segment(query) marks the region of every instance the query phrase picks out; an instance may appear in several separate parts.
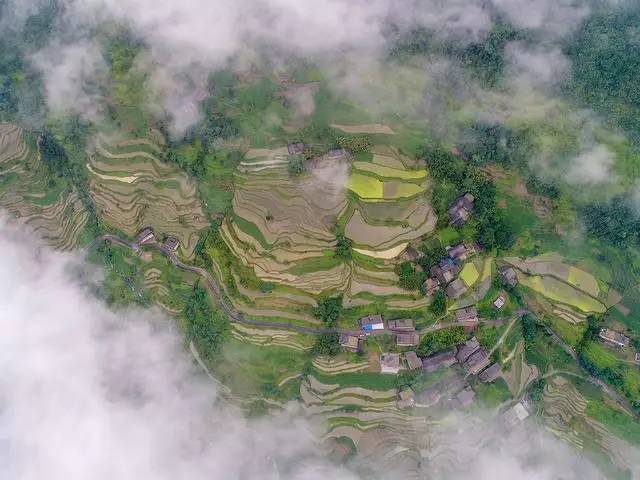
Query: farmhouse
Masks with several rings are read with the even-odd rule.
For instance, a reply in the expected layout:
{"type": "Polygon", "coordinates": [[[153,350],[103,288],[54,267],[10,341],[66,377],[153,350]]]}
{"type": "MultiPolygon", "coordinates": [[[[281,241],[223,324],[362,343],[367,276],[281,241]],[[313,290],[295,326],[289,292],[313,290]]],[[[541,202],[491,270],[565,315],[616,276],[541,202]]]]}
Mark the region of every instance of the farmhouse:
{"type": "Polygon", "coordinates": [[[474,327],[478,325],[479,321],[477,309],[473,307],[469,307],[460,309],[455,311],[456,322],[463,326],[468,327],[474,327]]]}
{"type": "Polygon", "coordinates": [[[401,256],[402,259],[406,261],[414,261],[421,257],[420,253],[416,248],[411,245],[409,245],[404,251],[401,256]]]}
{"type": "Polygon", "coordinates": [[[354,352],[358,352],[361,347],[361,339],[354,335],[345,334],[341,334],[339,340],[340,345],[347,350],[354,352]]]}
{"type": "Polygon", "coordinates": [[[415,331],[415,324],[413,319],[397,319],[388,321],[388,329],[395,331],[402,331],[411,332],[415,331]]]}
{"type": "Polygon", "coordinates": [[[415,401],[414,392],[409,388],[401,390],[398,394],[398,398],[396,404],[399,409],[406,409],[411,408],[415,405],[415,401]]]}
{"type": "Polygon", "coordinates": [[[144,228],[136,237],[136,243],[140,245],[147,244],[155,241],[155,235],[153,229],[149,227],[150,228],[144,228]]]}
{"type": "Polygon", "coordinates": [[[433,372],[439,369],[444,367],[448,367],[456,363],[456,359],[455,354],[453,350],[446,350],[422,359],[422,367],[425,371],[429,372],[433,372]]]}
{"type": "Polygon", "coordinates": [[[518,284],[518,279],[517,274],[514,268],[510,267],[506,267],[501,269],[500,269],[499,273],[502,280],[506,285],[513,287],[518,284]]]}
{"type": "Polygon", "coordinates": [[[456,279],[448,285],[445,291],[445,295],[450,298],[457,298],[466,292],[468,288],[465,284],[461,279],[456,279]]]}
{"type": "Polygon", "coordinates": [[[458,274],[461,270],[461,266],[449,258],[443,258],[437,266],[433,266],[430,270],[430,275],[438,280],[442,284],[446,284],[452,281],[458,274]]]}
{"type": "Polygon", "coordinates": [[[510,426],[514,426],[519,423],[525,420],[529,415],[529,413],[525,407],[521,402],[519,402],[502,414],[502,419],[510,426]]]}
{"type": "Polygon", "coordinates": [[[403,347],[413,346],[417,346],[419,342],[419,334],[415,333],[404,333],[396,335],[396,345],[403,347]]]}
{"type": "Polygon", "coordinates": [[[501,376],[502,372],[500,367],[496,362],[480,373],[478,377],[482,382],[487,383],[491,382],[495,380],[501,376]]]}
{"type": "Polygon", "coordinates": [[[471,404],[475,399],[475,393],[471,387],[469,385],[455,396],[455,400],[456,400],[459,406],[465,407],[471,404]]]}
{"type": "Polygon", "coordinates": [[[296,155],[300,155],[304,153],[305,146],[303,142],[299,142],[297,143],[292,143],[288,144],[287,148],[289,155],[293,156],[296,155]]]}
{"type": "Polygon", "coordinates": [[[480,349],[480,345],[477,339],[474,337],[457,347],[456,358],[461,365],[475,352],[480,349]]]}
{"type": "Polygon", "coordinates": [[[164,243],[164,248],[172,252],[178,251],[177,250],[179,246],[179,241],[177,237],[173,236],[167,236],[167,237],[164,243]]]}
{"type": "Polygon", "coordinates": [[[501,309],[504,305],[506,301],[505,295],[502,292],[498,297],[493,303],[494,307],[497,309],[501,309]]]}
{"type": "Polygon", "coordinates": [[[628,347],[630,343],[630,339],[624,335],[620,333],[610,329],[605,328],[600,330],[599,337],[605,341],[605,343],[614,346],[624,348],[628,347]]]}
{"type": "Polygon", "coordinates": [[[440,282],[437,278],[433,277],[431,277],[426,279],[422,286],[423,291],[424,291],[427,296],[432,296],[437,291],[440,289],[440,282]]]}
{"type": "Polygon", "coordinates": [[[422,367],[422,362],[415,352],[413,351],[409,351],[404,354],[408,367],[410,370],[414,370],[422,367]]]}
{"type": "Polygon", "coordinates": [[[397,374],[400,369],[400,354],[394,353],[383,353],[380,358],[380,363],[381,373],[390,374],[397,374]]]}
{"type": "Polygon", "coordinates": [[[450,248],[447,253],[451,259],[455,260],[459,262],[463,262],[476,252],[474,246],[467,246],[464,242],[450,248]]]}
{"type": "Polygon", "coordinates": [[[476,374],[489,365],[490,361],[489,357],[484,350],[480,348],[470,355],[466,361],[463,366],[470,374],[476,374]]]}
{"type": "Polygon", "coordinates": [[[375,315],[370,315],[363,317],[358,320],[359,325],[363,331],[368,331],[366,332],[377,330],[384,330],[384,324],[382,315],[377,314],[375,315]]]}
{"type": "Polygon", "coordinates": [[[467,193],[455,200],[451,207],[449,208],[450,224],[456,227],[461,227],[466,223],[472,214],[474,201],[474,195],[467,193]]]}

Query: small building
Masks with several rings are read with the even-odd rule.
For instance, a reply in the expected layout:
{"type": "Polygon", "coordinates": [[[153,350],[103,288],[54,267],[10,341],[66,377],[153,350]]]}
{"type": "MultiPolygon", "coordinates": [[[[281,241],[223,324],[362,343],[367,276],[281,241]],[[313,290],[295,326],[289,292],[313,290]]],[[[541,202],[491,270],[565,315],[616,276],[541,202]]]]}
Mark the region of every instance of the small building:
{"type": "Polygon", "coordinates": [[[408,245],[407,247],[402,254],[401,257],[403,260],[412,262],[418,259],[422,256],[420,252],[414,247],[412,245],[408,245]]]}
{"type": "Polygon", "coordinates": [[[305,147],[304,143],[300,142],[296,142],[298,143],[291,143],[287,145],[288,152],[290,156],[298,155],[302,155],[304,152],[305,147]]]}
{"type": "Polygon", "coordinates": [[[493,303],[493,304],[496,309],[500,309],[504,306],[506,302],[506,298],[504,294],[502,292],[498,297],[493,303]]]}
{"type": "Polygon", "coordinates": [[[390,374],[397,374],[400,369],[400,354],[396,353],[385,353],[380,356],[380,363],[381,373],[390,374]]]}
{"type": "Polygon", "coordinates": [[[467,386],[466,388],[461,391],[455,396],[455,400],[456,400],[459,406],[464,407],[468,406],[474,402],[475,398],[475,393],[471,387],[467,386]]]}
{"type": "Polygon", "coordinates": [[[422,368],[427,372],[432,372],[436,371],[441,368],[448,367],[456,363],[456,359],[455,355],[454,350],[446,350],[422,359],[422,368]]]}
{"type": "Polygon", "coordinates": [[[490,360],[487,354],[484,349],[480,348],[470,355],[463,365],[466,371],[471,374],[476,374],[488,366],[490,362],[490,360]]]}
{"type": "Polygon", "coordinates": [[[504,267],[499,270],[499,274],[503,282],[507,285],[513,287],[518,284],[518,277],[516,272],[514,268],[510,267],[504,267]]]}
{"type": "Polygon", "coordinates": [[[384,330],[384,323],[382,315],[377,314],[375,315],[368,315],[359,319],[358,322],[362,330],[368,332],[378,330],[384,330]]]}
{"type": "Polygon", "coordinates": [[[354,352],[358,352],[361,348],[362,342],[358,336],[346,334],[341,334],[339,339],[339,343],[341,347],[345,348],[346,350],[354,352]]]}
{"type": "Polygon", "coordinates": [[[413,390],[409,388],[407,388],[398,392],[398,396],[396,404],[399,409],[407,409],[412,408],[415,404],[415,398],[413,390]]]}
{"type": "Polygon", "coordinates": [[[461,365],[475,352],[480,349],[480,345],[477,339],[474,337],[462,344],[457,347],[455,356],[457,360],[461,365]]]}
{"type": "Polygon", "coordinates": [[[630,343],[630,339],[626,336],[621,333],[615,331],[607,328],[600,329],[599,337],[605,341],[605,343],[612,345],[617,347],[624,348],[628,347],[630,343]]]}
{"type": "Polygon", "coordinates": [[[635,363],[638,365],[640,365],[640,352],[636,352],[635,355],[635,363]]]}
{"type": "Polygon", "coordinates": [[[155,235],[153,229],[148,227],[140,231],[135,240],[138,245],[142,245],[154,242],[155,240],[155,235]]]}
{"type": "Polygon", "coordinates": [[[458,278],[449,284],[445,290],[445,295],[449,298],[458,298],[466,292],[468,288],[462,280],[458,278]]]}
{"type": "Polygon", "coordinates": [[[474,327],[478,325],[479,321],[478,313],[476,308],[472,307],[463,308],[455,311],[456,322],[461,325],[467,327],[474,327]]]}
{"type": "Polygon", "coordinates": [[[402,333],[396,335],[396,345],[401,347],[418,346],[420,338],[418,333],[402,333]]]}
{"type": "Polygon", "coordinates": [[[529,415],[529,413],[525,406],[520,402],[518,402],[512,407],[503,413],[502,417],[504,421],[507,425],[512,427],[519,423],[523,422],[529,415]]]}
{"type": "Polygon", "coordinates": [[[435,294],[440,288],[440,282],[437,278],[433,277],[429,277],[423,282],[422,287],[423,291],[427,296],[431,296],[435,294]]]}
{"type": "Polygon", "coordinates": [[[490,364],[490,366],[480,373],[478,377],[482,382],[487,383],[494,381],[502,375],[501,367],[496,363],[490,364]]]}
{"type": "Polygon", "coordinates": [[[469,219],[473,211],[474,202],[475,198],[471,193],[467,193],[455,200],[449,209],[450,222],[453,227],[462,227],[469,219]]]}
{"type": "Polygon", "coordinates": [[[455,278],[461,270],[461,266],[455,262],[450,258],[447,257],[441,260],[438,265],[431,267],[430,272],[430,276],[436,278],[440,283],[444,285],[450,282],[455,279],[455,278]]]}
{"type": "Polygon", "coordinates": [[[169,235],[166,239],[164,243],[164,248],[169,251],[173,252],[177,251],[177,250],[179,246],[179,241],[177,237],[169,235]]]}
{"type": "Polygon", "coordinates": [[[388,329],[395,331],[402,331],[411,332],[415,331],[415,323],[413,319],[397,319],[393,320],[388,320],[388,329]]]}
{"type": "Polygon", "coordinates": [[[455,260],[459,262],[463,262],[475,253],[475,249],[473,246],[469,246],[464,243],[459,244],[454,246],[449,249],[447,253],[451,259],[455,260]]]}
{"type": "Polygon", "coordinates": [[[422,367],[422,362],[415,352],[413,351],[409,351],[404,354],[409,370],[414,370],[418,369],[422,367]]]}

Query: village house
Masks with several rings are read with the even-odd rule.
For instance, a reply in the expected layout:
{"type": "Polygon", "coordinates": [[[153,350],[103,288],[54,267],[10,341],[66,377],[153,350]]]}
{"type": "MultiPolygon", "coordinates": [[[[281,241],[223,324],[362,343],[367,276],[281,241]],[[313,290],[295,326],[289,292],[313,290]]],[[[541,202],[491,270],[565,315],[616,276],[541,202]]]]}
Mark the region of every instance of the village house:
{"type": "Polygon", "coordinates": [[[455,279],[455,278],[461,270],[461,266],[449,258],[445,258],[440,261],[438,265],[431,267],[430,272],[430,276],[436,278],[441,284],[445,285],[455,279]]]}
{"type": "Polygon", "coordinates": [[[624,348],[628,347],[630,343],[630,339],[626,336],[621,333],[615,331],[607,328],[602,328],[599,333],[599,337],[604,340],[606,344],[617,347],[624,348]]]}
{"type": "Polygon", "coordinates": [[[422,287],[423,291],[427,296],[431,296],[435,294],[440,288],[440,283],[438,279],[434,277],[429,277],[423,282],[422,287]]]}
{"type": "Polygon", "coordinates": [[[473,337],[461,345],[457,346],[456,357],[457,361],[462,365],[473,353],[480,349],[480,345],[478,341],[475,337],[473,337]]]}
{"type": "Polygon", "coordinates": [[[463,368],[469,373],[475,375],[489,365],[490,360],[487,354],[484,349],[480,348],[470,355],[463,365],[463,368]]]}
{"type": "Polygon", "coordinates": [[[496,363],[490,364],[490,366],[480,373],[478,377],[482,382],[487,383],[494,381],[502,375],[501,367],[496,363]]]}
{"type": "Polygon", "coordinates": [[[419,342],[419,333],[403,333],[396,335],[396,345],[402,347],[417,346],[419,342]]]}
{"type": "Polygon", "coordinates": [[[388,329],[394,331],[403,331],[410,332],[415,331],[415,324],[413,319],[397,319],[393,320],[388,320],[388,329]]]}
{"type": "Polygon", "coordinates": [[[452,298],[454,299],[459,297],[465,293],[468,288],[464,282],[460,279],[456,279],[448,285],[445,290],[445,294],[448,298],[452,298]]]}
{"type": "Polygon", "coordinates": [[[464,378],[456,373],[450,377],[440,381],[423,392],[420,396],[420,403],[427,406],[431,406],[439,402],[443,398],[452,398],[454,394],[464,388],[468,385],[464,378]]]}
{"type": "Polygon", "coordinates": [[[358,322],[362,330],[368,332],[378,330],[384,330],[384,323],[382,315],[378,314],[373,315],[368,315],[359,319],[358,322]]]}
{"type": "Polygon", "coordinates": [[[461,308],[463,309],[456,310],[455,314],[456,322],[461,325],[465,327],[474,327],[478,325],[479,321],[477,309],[474,307],[461,308]]]}
{"type": "Polygon", "coordinates": [[[407,409],[412,408],[415,404],[415,399],[413,389],[408,388],[401,390],[398,394],[398,396],[396,404],[399,409],[407,409]]]}
{"type": "Polygon", "coordinates": [[[466,260],[476,252],[475,248],[473,246],[469,246],[464,243],[461,243],[453,247],[449,248],[447,253],[450,258],[459,262],[463,262],[466,260]]]}
{"type": "Polygon", "coordinates": [[[433,372],[441,368],[445,367],[449,367],[455,363],[456,363],[456,359],[455,354],[453,350],[446,350],[422,359],[422,368],[427,372],[433,372]]]}
{"type": "Polygon", "coordinates": [[[474,197],[471,193],[467,193],[455,200],[449,209],[450,222],[453,227],[461,227],[468,221],[473,211],[474,197]]]}
{"type": "Polygon", "coordinates": [[[418,259],[422,256],[420,252],[417,249],[411,245],[409,245],[404,251],[401,256],[403,260],[412,262],[418,259]]]}
{"type": "Polygon", "coordinates": [[[510,267],[504,267],[499,270],[500,277],[505,284],[512,287],[516,286],[518,283],[518,279],[517,274],[514,268],[510,267]]]}
{"type": "Polygon", "coordinates": [[[503,421],[509,426],[512,427],[519,423],[523,422],[529,415],[529,412],[521,402],[518,402],[512,407],[503,413],[502,416],[503,421]]]}
{"type": "Polygon", "coordinates": [[[409,370],[414,370],[418,369],[422,367],[422,362],[415,352],[413,351],[407,351],[409,352],[405,352],[404,356],[408,366],[409,370]]]}
{"type": "Polygon", "coordinates": [[[138,245],[142,245],[154,242],[155,240],[155,235],[153,229],[149,227],[146,228],[145,228],[136,236],[136,240],[135,240],[138,245]]]}
{"type": "Polygon", "coordinates": [[[339,343],[341,347],[345,348],[346,350],[354,352],[358,352],[361,348],[362,342],[358,336],[346,334],[341,334],[339,339],[339,343]]]}
{"type": "Polygon", "coordinates": [[[400,354],[396,353],[385,353],[380,356],[380,363],[381,373],[388,374],[397,374],[400,369],[400,354]]]}
{"type": "Polygon", "coordinates": [[[296,143],[291,143],[287,145],[288,152],[290,156],[298,155],[302,155],[304,152],[305,147],[304,143],[300,142],[296,143]]]}
{"type": "Polygon", "coordinates": [[[501,309],[504,305],[506,302],[506,298],[504,293],[501,293],[498,297],[493,303],[494,307],[497,309],[501,309]]]}
{"type": "Polygon", "coordinates": [[[164,243],[164,248],[169,251],[173,252],[177,251],[177,250],[179,246],[179,241],[177,237],[169,235],[166,239],[164,243]]]}
{"type": "Polygon", "coordinates": [[[459,406],[464,407],[469,406],[475,399],[475,393],[471,387],[469,385],[455,396],[456,401],[459,406]]]}

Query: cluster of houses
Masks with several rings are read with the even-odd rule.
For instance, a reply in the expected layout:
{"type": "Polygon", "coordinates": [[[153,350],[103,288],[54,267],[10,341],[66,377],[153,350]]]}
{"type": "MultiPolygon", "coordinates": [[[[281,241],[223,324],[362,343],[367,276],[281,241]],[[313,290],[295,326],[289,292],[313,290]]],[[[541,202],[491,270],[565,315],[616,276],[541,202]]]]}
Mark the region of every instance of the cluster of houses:
{"type": "MultiPolygon", "coordinates": [[[[608,328],[604,328],[599,331],[599,336],[603,341],[607,345],[614,348],[620,348],[625,349],[629,347],[631,343],[630,338],[623,334],[614,330],[608,328]]],[[[634,356],[634,360],[635,364],[640,366],[640,352],[635,352],[634,356]]]]}
{"type": "Polygon", "coordinates": [[[461,243],[448,249],[446,256],[430,269],[429,276],[425,281],[422,286],[425,293],[430,296],[443,287],[448,298],[459,298],[468,288],[464,282],[458,276],[461,271],[465,261],[479,250],[479,246],[461,243]]]}
{"type": "MultiPolygon", "coordinates": [[[[135,239],[134,248],[138,249],[142,246],[157,243],[157,239],[154,230],[150,227],[146,227],[138,233],[135,239]]],[[[172,252],[176,252],[179,247],[179,239],[176,237],[171,235],[167,235],[164,241],[161,246],[161,248],[167,251],[172,252]]]]}
{"type": "MultiPolygon", "coordinates": [[[[468,381],[469,376],[474,375],[483,383],[493,382],[503,374],[499,364],[491,362],[487,353],[480,345],[474,336],[473,338],[453,349],[445,350],[424,358],[419,358],[415,352],[404,352],[404,360],[408,369],[416,369],[420,368],[429,373],[458,364],[464,369],[466,375],[456,374],[441,381],[422,393],[417,402],[421,405],[428,407],[445,401],[449,407],[466,407],[475,401],[475,393],[468,381]]],[[[381,373],[397,373],[401,367],[401,354],[384,354],[381,358],[381,373]]],[[[410,389],[405,389],[399,392],[397,403],[398,408],[410,408],[416,404],[415,396],[410,389]]]]}
{"type": "Polygon", "coordinates": [[[397,346],[404,347],[418,346],[420,339],[419,335],[415,330],[415,322],[411,319],[401,319],[389,320],[386,327],[382,315],[376,314],[372,314],[359,319],[360,332],[348,333],[344,333],[340,335],[339,342],[342,347],[349,351],[356,352],[362,349],[363,337],[372,333],[389,330],[395,334],[395,342],[397,346]]]}

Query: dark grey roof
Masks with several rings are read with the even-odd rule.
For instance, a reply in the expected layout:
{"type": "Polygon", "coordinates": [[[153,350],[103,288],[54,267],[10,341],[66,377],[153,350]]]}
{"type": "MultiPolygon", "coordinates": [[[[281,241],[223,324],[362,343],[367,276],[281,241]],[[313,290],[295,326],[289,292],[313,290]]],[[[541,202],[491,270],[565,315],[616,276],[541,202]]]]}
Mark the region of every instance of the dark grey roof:
{"type": "Polygon", "coordinates": [[[465,362],[469,357],[472,354],[480,348],[480,345],[477,339],[474,337],[467,341],[463,344],[457,347],[456,358],[460,364],[465,362]]]}
{"type": "Polygon", "coordinates": [[[479,374],[479,379],[484,382],[491,382],[499,377],[502,373],[500,366],[496,362],[487,368],[479,374]]]}
{"type": "Polygon", "coordinates": [[[432,372],[437,370],[440,368],[447,367],[453,365],[456,361],[455,354],[453,350],[446,350],[422,359],[422,367],[428,372],[432,372]]]}

